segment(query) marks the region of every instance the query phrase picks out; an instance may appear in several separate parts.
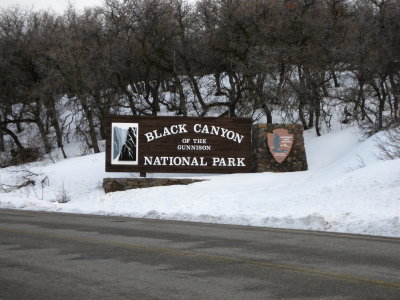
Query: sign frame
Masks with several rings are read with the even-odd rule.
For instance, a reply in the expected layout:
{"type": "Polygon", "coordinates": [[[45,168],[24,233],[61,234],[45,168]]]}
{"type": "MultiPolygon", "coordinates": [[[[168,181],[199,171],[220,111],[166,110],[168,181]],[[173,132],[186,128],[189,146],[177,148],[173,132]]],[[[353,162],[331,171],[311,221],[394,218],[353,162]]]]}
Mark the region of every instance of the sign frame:
{"type": "Polygon", "coordinates": [[[252,119],[246,118],[206,117],[134,116],[110,115],[105,118],[106,140],[106,152],[105,167],[107,172],[126,172],[155,173],[248,173],[252,172],[252,119]],[[137,124],[138,137],[136,142],[137,146],[137,164],[117,163],[112,163],[113,124],[137,124]],[[177,164],[183,162],[183,165],[177,164]]]}

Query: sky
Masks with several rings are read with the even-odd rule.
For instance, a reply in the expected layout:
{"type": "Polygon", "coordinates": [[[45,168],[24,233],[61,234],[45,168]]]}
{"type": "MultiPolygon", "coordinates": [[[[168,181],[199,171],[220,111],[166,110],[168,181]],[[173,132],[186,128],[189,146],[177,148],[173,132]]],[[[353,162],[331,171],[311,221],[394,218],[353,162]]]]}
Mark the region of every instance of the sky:
{"type": "Polygon", "coordinates": [[[69,0],[71,1],[65,0],[0,0],[0,8],[5,8],[17,6],[17,5],[22,8],[29,9],[33,8],[35,10],[47,9],[51,9],[58,13],[63,12],[67,6],[68,2],[71,2],[78,9],[83,9],[84,7],[91,6],[101,5],[103,2],[103,0],[69,0]]]}

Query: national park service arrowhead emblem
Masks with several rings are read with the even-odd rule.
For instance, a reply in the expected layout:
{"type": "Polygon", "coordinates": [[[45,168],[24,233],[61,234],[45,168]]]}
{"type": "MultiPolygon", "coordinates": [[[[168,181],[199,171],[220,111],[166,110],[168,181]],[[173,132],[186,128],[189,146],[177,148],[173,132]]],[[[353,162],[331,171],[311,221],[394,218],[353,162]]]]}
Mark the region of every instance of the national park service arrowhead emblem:
{"type": "Polygon", "coordinates": [[[267,133],[267,141],[269,149],[274,158],[278,163],[282,163],[286,159],[289,154],[293,144],[294,140],[294,135],[289,133],[287,129],[281,128],[277,128],[279,129],[274,129],[272,133],[267,133]]]}

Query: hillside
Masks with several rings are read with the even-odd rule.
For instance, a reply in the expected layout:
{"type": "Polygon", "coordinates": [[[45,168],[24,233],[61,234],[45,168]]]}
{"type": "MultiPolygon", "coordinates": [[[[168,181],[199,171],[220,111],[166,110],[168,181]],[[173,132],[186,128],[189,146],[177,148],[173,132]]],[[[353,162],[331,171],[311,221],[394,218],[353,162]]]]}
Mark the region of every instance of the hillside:
{"type": "MultiPolygon", "coordinates": [[[[104,153],[71,158],[54,162],[49,160],[23,166],[0,169],[0,183],[13,185],[24,182],[23,176],[36,180],[36,184],[12,191],[7,192],[7,187],[0,194],[0,207],[33,210],[125,216],[231,224],[331,231],[400,237],[400,160],[382,161],[377,158],[376,135],[361,142],[361,135],[354,127],[338,128],[318,138],[312,130],[304,132],[309,171],[289,173],[273,173],[214,175],[201,174],[192,177],[200,177],[208,180],[187,186],[173,186],[134,190],[104,194],[101,185],[103,177],[115,177],[138,176],[138,174],[104,173],[104,153]],[[58,203],[64,194],[70,201],[66,203],[58,203]]],[[[169,176],[191,176],[187,174],[148,174],[152,177],[169,176]]],[[[71,144],[67,149],[70,153],[78,146],[71,144]]]]}

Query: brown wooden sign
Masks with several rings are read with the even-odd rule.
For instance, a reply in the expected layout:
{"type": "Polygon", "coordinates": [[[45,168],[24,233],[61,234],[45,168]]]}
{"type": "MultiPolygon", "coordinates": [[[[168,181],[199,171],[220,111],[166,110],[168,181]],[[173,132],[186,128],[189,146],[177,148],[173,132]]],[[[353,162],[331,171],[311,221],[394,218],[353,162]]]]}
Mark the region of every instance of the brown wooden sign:
{"type": "Polygon", "coordinates": [[[277,128],[279,129],[274,129],[272,133],[267,133],[267,141],[269,149],[274,158],[278,163],[282,163],[286,159],[289,154],[293,144],[294,139],[294,135],[289,133],[287,129],[281,128],[277,128]]]}
{"type": "Polygon", "coordinates": [[[184,117],[160,117],[108,116],[106,120],[106,171],[113,172],[158,172],[219,173],[250,172],[252,163],[251,142],[251,119],[239,118],[184,117]]]}

